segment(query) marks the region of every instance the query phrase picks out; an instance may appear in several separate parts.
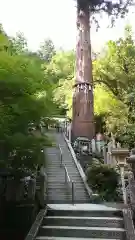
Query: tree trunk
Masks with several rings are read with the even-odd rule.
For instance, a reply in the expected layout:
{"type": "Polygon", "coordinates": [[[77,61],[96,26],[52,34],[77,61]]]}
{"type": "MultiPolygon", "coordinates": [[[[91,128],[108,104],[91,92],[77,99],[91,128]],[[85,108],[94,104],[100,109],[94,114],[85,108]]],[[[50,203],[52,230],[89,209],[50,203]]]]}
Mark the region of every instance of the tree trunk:
{"type": "Polygon", "coordinates": [[[72,132],[74,140],[75,138],[80,136],[87,137],[91,139],[95,136],[94,124],[93,101],[93,92],[92,69],[91,49],[90,36],[90,25],[89,21],[90,17],[89,4],[86,2],[85,8],[82,10],[79,4],[79,0],[78,0],[77,11],[77,32],[78,34],[77,38],[76,53],[76,78],[74,87],[73,100],[73,113],[72,132]]]}

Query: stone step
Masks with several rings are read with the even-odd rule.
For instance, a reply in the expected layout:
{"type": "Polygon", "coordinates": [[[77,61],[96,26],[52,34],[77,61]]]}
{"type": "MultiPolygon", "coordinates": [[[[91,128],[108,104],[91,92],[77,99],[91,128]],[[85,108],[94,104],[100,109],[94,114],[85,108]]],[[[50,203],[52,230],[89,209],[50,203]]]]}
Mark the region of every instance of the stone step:
{"type": "MultiPolygon", "coordinates": [[[[61,177],[61,176],[56,178],[55,176],[50,176],[52,177],[49,177],[48,181],[48,185],[53,184],[55,186],[64,184],[63,185],[65,184],[66,186],[67,181],[66,183],[65,177],[61,177]]],[[[74,187],[75,189],[79,189],[86,190],[82,187],[84,187],[84,184],[80,182],[81,183],[77,182],[78,183],[74,182],[74,187]]],[[[73,182],[69,182],[70,186],[72,183],[73,182]]]]}
{"type": "MultiPolygon", "coordinates": [[[[64,197],[66,198],[61,199],[63,198],[59,199],[54,199],[54,197],[47,199],[46,202],[48,204],[55,204],[53,203],[60,204],[72,204],[72,200],[67,198],[67,196],[64,197]]],[[[84,203],[84,201],[81,202],[81,201],[78,203],[84,203]]]]}
{"type": "MultiPolygon", "coordinates": [[[[51,181],[47,184],[48,188],[55,188],[53,189],[57,188],[55,189],[62,188],[68,188],[72,189],[72,184],[68,182],[66,183],[65,181],[61,181],[60,183],[60,180],[58,184],[54,184],[52,180],[52,183],[51,181]]],[[[83,193],[86,192],[84,188],[83,190],[81,186],[74,186],[74,194],[78,194],[76,193],[81,192],[83,193]]]]}
{"type": "MultiPolygon", "coordinates": [[[[107,218],[112,217],[123,217],[122,211],[120,210],[116,210],[116,212],[113,208],[113,210],[103,210],[97,209],[99,210],[75,210],[69,209],[65,210],[61,209],[62,210],[58,209],[48,209],[47,214],[47,216],[73,216],[90,217],[109,217],[107,218]]],[[[55,208],[55,205],[54,206],[55,208]]]]}
{"type": "Polygon", "coordinates": [[[61,184],[65,185],[66,184],[64,179],[63,178],[59,178],[58,180],[58,178],[50,177],[49,176],[47,185],[49,186],[53,185],[51,186],[56,186],[57,187],[59,185],[63,185],[61,184]],[[58,183],[53,183],[55,182],[60,182],[58,183]]]}
{"type": "MultiPolygon", "coordinates": [[[[52,187],[51,189],[51,187],[47,189],[48,194],[49,194],[53,193],[51,194],[56,193],[63,193],[61,192],[66,193],[64,192],[68,193],[67,192],[71,195],[72,195],[72,191],[69,189],[65,187],[66,188],[57,188],[57,189],[52,187]]],[[[72,196],[75,198],[79,198],[77,197],[81,198],[85,198],[87,197],[84,192],[80,192],[80,193],[77,194],[77,193],[72,196]]],[[[88,199],[90,200],[90,198],[86,198],[88,199]]]]}
{"type": "MultiPolygon", "coordinates": [[[[54,196],[56,195],[50,195],[48,196],[48,200],[51,200],[51,203],[54,204],[56,200],[56,204],[59,203],[64,204],[68,203],[66,204],[72,204],[72,197],[70,195],[66,194],[59,197],[54,196]],[[67,201],[62,202],[64,197],[65,201],[66,199],[67,201]]],[[[85,199],[81,198],[83,199],[77,198],[79,199],[74,199],[73,201],[73,205],[74,203],[83,204],[90,203],[90,201],[91,200],[87,199],[83,198],[85,199]]]]}
{"type": "Polygon", "coordinates": [[[46,216],[43,221],[43,225],[53,225],[58,226],[56,225],[67,226],[65,225],[72,226],[77,226],[94,227],[107,227],[122,228],[124,227],[123,220],[122,218],[114,217],[109,218],[107,217],[86,217],[62,216],[46,216]]]}
{"type": "MultiPolygon", "coordinates": [[[[65,198],[71,199],[71,195],[67,193],[62,194],[57,193],[57,195],[59,194],[61,196],[57,196],[56,197],[56,193],[52,194],[48,194],[48,199],[55,200],[62,200],[63,198],[67,199],[65,198]]],[[[80,199],[79,198],[79,200],[80,200],[80,199]]],[[[84,198],[84,200],[85,200],[85,199],[84,198]]]]}
{"type": "Polygon", "coordinates": [[[64,184],[65,182],[65,181],[64,177],[58,178],[51,176],[48,177],[48,181],[47,185],[51,185],[52,184],[56,186],[57,186],[58,182],[57,184],[57,180],[60,184],[64,184]]]}
{"type": "Polygon", "coordinates": [[[55,162],[57,163],[53,162],[51,164],[47,165],[47,169],[49,169],[53,167],[58,167],[56,168],[62,169],[61,165],[60,167],[60,162],[55,162]]]}
{"type": "Polygon", "coordinates": [[[90,227],[64,226],[57,226],[49,225],[47,226],[41,226],[39,230],[39,235],[42,236],[47,236],[66,237],[77,237],[94,238],[98,238],[102,239],[106,238],[126,240],[126,234],[124,229],[122,228],[116,228],[98,227],[90,227]]]}
{"type": "Polygon", "coordinates": [[[50,166],[48,170],[47,171],[47,175],[52,172],[55,172],[56,175],[55,169],[57,169],[57,171],[61,172],[59,173],[64,173],[64,171],[60,171],[62,170],[58,167],[56,166],[50,166]]]}
{"type": "Polygon", "coordinates": [[[56,193],[52,194],[48,194],[48,199],[58,200],[62,200],[63,198],[66,199],[71,199],[71,195],[65,192],[66,193],[61,194],[57,193],[56,195],[56,193]],[[57,195],[59,196],[56,196],[57,195]]]}
{"type": "Polygon", "coordinates": [[[66,190],[70,192],[71,192],[70,189],[69,189],[65,186],[66,187],[62,186],[59,186],[55,188],[54,188],[53,184],[51,187],[51,184],[48,188],[48,192],[52,192],[50,191],[57,192],[66,191],[66,190]]]}
{"type": "MultiPolygon", "coordinates": [[[[62,196],[57,198],[55,195],[48,196],[48,203],[50,203],[55,204],[53,203],[59,204],[57,203],[66,204],[72,204],[72,197],[70,195],[64,194],[66,195],[62,195],[62,196]],[[61,201],[66,200],[63,202],[61,201]]],[[[73,205],[74,203],[83,204],[90,203],[90,200],[86,200],[85,198],[83,199],[78,198],[78,199],[73,200],[73,205]]]]}
{"type": "Polygon", "coordinates": [[[52,181],[48,182],[47,186],[49,187],[49,186],[53,188],[57,188],[56,189],[60,187],[64,188],[63,187],[65,188],[66,187],[68,186],[68,183],[66,183],[63,181],[60,182],[60,181],[57,183],[52,182],[54,181],[50,182],[52,181]]]}
{"type": "Polygon", "coordinates": [[[55,169],[57,169],[57,171],[61,172],[59,173],[64,173],[64,171],[61,171],[62,169],[56,166],[50,166],[48,170],[47,169],[47,174],[52,173],[50,172],[55,172],[56,175],[55,169]]]}
{"type": "Polygon", "coordinates": [[[54,171],[48,171],[47,173],[47,177],[53,176],[54,177],[63,177],[63,180],[65,176],[65,172],[62,172],[58,170],[57,171],[56,167],[54,171]],[[58,172],[58,174],[55,173],[58,172]]]}
{"type": "Polygon", "coordinates": [[[61,184],[62,185],[58,184],[60,185],[55,185],[54,187],[53,183],[48,185],[47,184],[48,189],[66,189],[67,188],[66,184],[65,186],[61,184]]]}
{"type": "MultiPolygon", "coordinates": [[[[40,240],[86,240],[87,238],[76,238],[72,237],[74,238],[70,237],[57,237],[53,236],[55,237],[45,236],[40,236],[35,239],[40,240]]],[[[101,240],[101,239],[101,238],[88,238],[90,240],[101,240]]],[[[109,239],[109,240],[121,240],[119,239],[109,239]]],[[[108,239],[103,238],[102,237],[102,240],[108,240],[108,239]]]]}
{"type": "Polygon", "coordinates": [[[54,194],[61,194],[58,196],[56,196],[56,198],[60,198],[60,196],[67,195],[67,194],[71,196],[71,193],[67,190],[63,189],[65,190],[57,191],[53,191],[52,193],[51,189],[49,192],[49,190],[47,191],[49,196],[54,196],[54,194]]]}
{"type": "MultiPolygon", "coordinates": [[[[72,188],[69,186],[70,187],[66,186],[68,187],[64,186],[66,187],[63,186],[59,186],[55,188],[54,188],[53,184],[51,187],[51,184],[48,188],[48,191],[51,192],[52,191],[56,192],[57,190],[57,192],[62,191],[67,191],[71,193],[72,195],[72,188]]],[[[79,197],[77,196],[82,197],[86,197],[88,196],[84,193],[86,192],[80,189],[76,189],[76,191],[74,193],[74,197],[79,197]]],[[[88,199],[90,199],[89,196],[88,199]]]]}
{"type": "Polygon", "coordinates": [[[48,178],[53,177],[55,180],[55,178],[57,179],[61,178],[60,179],[64,180],[65,176],[65,174],[59,173],[59,175],[56,175],[56,171],[55,173],[51,173],[47,174],[47,176],[48,178]]]}
{"type": "Polygon", "coordinates": [[[53,171],[49,171],[47,172],[47,176],[54,175],[52,176],[63,176],[64,178],[65,174],[64,172],[61,172],[55,168],[53,171]],[[59,174],[57,175],[56,174],[56,169],[59,174]]]}

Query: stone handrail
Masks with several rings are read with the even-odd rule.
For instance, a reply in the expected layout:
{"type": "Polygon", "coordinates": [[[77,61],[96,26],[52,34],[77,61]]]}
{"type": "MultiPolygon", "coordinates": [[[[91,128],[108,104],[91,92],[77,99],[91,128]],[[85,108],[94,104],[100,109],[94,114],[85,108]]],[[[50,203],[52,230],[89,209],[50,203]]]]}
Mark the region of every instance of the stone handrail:
{"type": "Polygon", "coordinates": [[[134,177],[131,171],[130,173],[129,171],[128,176],[128,181],[129,185],[128,190],[128,192],[126,188],[127,200],[129,195],[130,199],[130,206],[129,204],[125,206],[125,208],[123,210],[123,215],[124,225],[126,232],[126,239],[129,240],[134,240],[135,238],[135,230],[133,220],[133,211],[131,210],[134,210],[135,202],[135,182],[134,177]]]}
{"type": "Polygon", "coordinates": [[[34,240],[36,238],[39,228],[41,225],[44,217],[46,216],[47,212],[47,206],[46,209],[44,209],[40,210],[40,211],[37,216],[36,219],[33,224],[30,230],[25,239],[26,240],[34,240]]]}
{"type": "Polygon", "coordinates": [[[17,179],[8,179],[6,180],[5,181],[5,193],[6,201],[11,201],[20,202],[25,200],[25,201],[29,200],[30,201],[34,201],[35,197],[36,185],[36,179],[29,179],[26,185],[25,180],[24,178],[23,180],[17,179]],[[26,190],[26,186],[27,184],[27,188],[26,190]]]}
{"type": "Polygon", "coordinates": [[[129,172],[128,177],[129,189],[130,201],[132,208],[135,208],[135,180],[132,172],[129,172]]]}
{"type": "Polygon", "coordinates": [[[133,222],[132,213],[132,211],[129,205],[128,207],[123,209],[123,213],[124,225],[125,227],[127,240],[135,240],[135,230],[133,222]]]}

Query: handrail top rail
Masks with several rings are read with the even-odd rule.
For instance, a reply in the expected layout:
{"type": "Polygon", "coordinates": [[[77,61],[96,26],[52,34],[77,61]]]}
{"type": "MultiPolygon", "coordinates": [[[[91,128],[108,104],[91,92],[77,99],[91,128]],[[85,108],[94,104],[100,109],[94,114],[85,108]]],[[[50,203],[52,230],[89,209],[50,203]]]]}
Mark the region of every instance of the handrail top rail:
{"type": "Polygon", "coordinates": [[[63,165],[66,175],[68,182],[72,182],[71,181],[67,168],[65,164],[63,164],[63,165]]]}
{"type": "MultiPolygon", "coordinates": [[[[62,160],[62,165],[65,171],[67,180],[70,184],[70,182],[74,183],[73,179],[72,182],[70,177],[66,166],[63,162],[62,160]]],[[[59,143],[58,146],[60,151],[61,157],[63,155],[62,148],[61,150],[61,145],[59,143]]]]}
{"type": "Polygon", "coordinates": [[[62,151],[61,146],[62,145],[58,144],[58,149],[59,147],[61,153],[62,155],[62,151]]]}

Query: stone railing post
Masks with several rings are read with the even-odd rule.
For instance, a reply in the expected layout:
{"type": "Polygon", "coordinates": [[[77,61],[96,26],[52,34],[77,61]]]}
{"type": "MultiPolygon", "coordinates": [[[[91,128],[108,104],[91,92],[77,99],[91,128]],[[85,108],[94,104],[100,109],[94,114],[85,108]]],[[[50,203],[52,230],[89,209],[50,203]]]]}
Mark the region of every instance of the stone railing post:
{"type": "MultiPolygon", "coordinates": [[[[121,172],[122,189],[123,193],[124,204],[126,204],[126,206],[123,210],[123,215],[124,225],[126,232],[126,239],[129,240],[134,240],[135,238],[135,231],[133,221],[133,213],[131,208],[132,206],[131,194],[130,197],[131,207],[128,203],[127,194],[125,184],[124,171],[124,167],[127,166],[127,162],[129,161],[130,163],[130,158],[132,157],[127,157],[129,156],[129,150],[127,149],[117,148],[112,150],[112,154],[115,156],[116,160],[117,161],[119,166],[120,166],[121,172]]],[[[130,178],[132,179],[131,175],[129,173],[129,180],[130,178]]],[[[132,158],[131,162],[134,159],[132,158]]],[[[135,187],[135,184],[134,185],[135,187]]]]}
{"type": "Polygon", "coordinates": [[[131,205],[134,210],[135,210],[135,149],[132,149],[131,154],[127,159],[127,163],[129,164],[130,168],[129,174],[128,174],[129,190],[131,205]]]}
{"type": "Polygon", "coordinates": [[[125,183],[124,169],[126,165],[126,157],[130,156],[129,155],[129,150],[125,148],[115,148],[113,149],[112,149],[111,153],[114,158],[115,156],[115,160],[118,164],[120,168],[121,181],[122,185],[123,198],[124,204],[127,204],[128,203],[127,194],[125,183]]]}
{"type": "Polygon", "coordinates": [[[131,154],[127,159],[127,163],[130,165],[132,173],[133,173],[135,179],[135,149],[133,149],[131,150],[131,154]]]}
{"type": "Polygon", "coordinates": [[[46,169],[42,166],[40,169],[36,178],[36,193],[41,207],[44,207],[45,203],[46,200],[47,202],[47,176],[45,170],[46,169]]]}
{"type": "Polygon", "coordinates": [[[28,189],[28,199],[33,200],[35,199],[36,185],[36,179],[31,179],[29,180],[28,189]]]}
{"type": "Polygon", "coordinates": [[[24,182],[22,181],[20,181],[20,183],[18,187],[18,189],[16,189],[16,201],[18,202],[24,199],[24,191],[25,193],[24,188],[24,182]]]}

